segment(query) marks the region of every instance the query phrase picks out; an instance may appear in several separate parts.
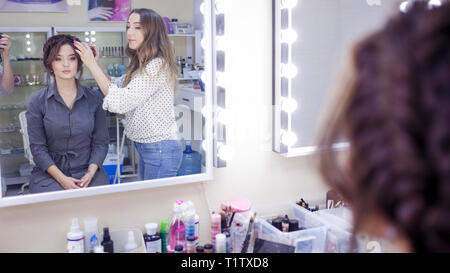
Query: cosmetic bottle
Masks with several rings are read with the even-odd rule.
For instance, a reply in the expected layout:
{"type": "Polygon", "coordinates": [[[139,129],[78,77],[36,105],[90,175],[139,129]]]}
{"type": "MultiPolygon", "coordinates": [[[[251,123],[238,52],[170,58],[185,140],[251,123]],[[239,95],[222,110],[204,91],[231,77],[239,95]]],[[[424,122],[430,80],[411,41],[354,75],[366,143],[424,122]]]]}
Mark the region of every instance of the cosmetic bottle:
{"type": "Polygon", "coordinates": [[[213,253],[213,245],[211,244],[205,244],[204,247],[204,253],[213,253]]]}
{"type": "Polygon", "coordinates": [[[72,224],[70,230],[71,231],[67,233],[67,249],[69,253],[84,253],[84,234],[80,227],[78,223],[78,218],[73,218],[72,220],[72,224]]]}
{"type": "Polygon", "coordinates": [[[299,221],[296,219],[290,219],[289,222],[289,232],[291,232],[299,230],[299,221]]]}
{"type": "Polygon", "coordinates": [[[224,233],[226,237],[226,253],[231,253],[230,246],[231,248],[231,236],[230,232],[226,231],[224,233]]]}
{"type": "Polygon", "coordinates": [[[114,253],[114,246],[113,241],[112,241],[110,236],[109,229],[108,227],[105,227],[103,231],[103,240],[101,243],[104,249],[104,252],[109,253],[114,253]]]}
{"type": "Polygon", "coordinates": [[[189,253],[194,253],[196,252],[195,237],[193,236],[187,236],[186,239],[186,252],[189,253]]]}
{"type": "Polygon", "coordinates": [[[125,252],[130,252],[134,250],[138,247],[137,243],[136,243],[133,231],[129,231],[128,234],[128,240],[124,248],[125,252]]]}
{"type": "Polygon", "coordinates": [[[177,200],[173,206],[173,214],[171,223],[169,231],[169,237],[167,247],[167,252],[172,254],[175,250],[175,246],[180,245],[184,248],[186,243],[185,238],[185,225],[183,221],[184,206],[184,202],[181,200],[177,200]]]}
{"type": "Polygon", "coordinates": [[[197,246],[196,249],[196,253],[204,253],[204,247],[202,246],[197,246]]]}
{"type": "Polygon", "coordinates": [[[216,253],[226,253],[226,235],[222,233],[216,235],[216,253]]]}
{"type": "Polygon", "coordinates": [[[99,243],[97,220],[97,218],[87,218],[85,219],[84,220],[84,224],[85,244],[85,252],[87,253],[91,253],[95,250],[94,249],[99,243]]]}
{"type": "Polygon", "coordinates": [[[161,239],[161,247],[162,253],[166,253],[167,251],[168,232],[169,228],[168,227],[168,221],[166,220],[162,220],[161,223],[160,233],[161,239]]]}
{"type": "Polygon", "coordinates": [[[174,249],[174,253],[183,253],[183,246],[181,245],[176,245],[174,249]]]}
{"type": "Polygon", "coordinates": [[[217,246],[216,245],[216,235],[221,233],[221,218],[220,214],[214,213],[211,216],[211,239],[213,247],[217,246]]]}
{"type": "Polygon", "coordinates": [[[282,219],[284,218],[280,217],[278,217],[272,220],[272,225],[277,228],[277,229],[281,231],[282,229],[282,219]]]}
{"type": "Polygon", "coordinates": [[[285,215],[285,216],[282,220],[281,225],[282,223],[282,232],[289,232],[289,219],[287,215],[285,215]]]}
{"type": "Polygon", "coordinates": [[[96,253],[104,253],[104,249],[103,246],[99,245],[98,244],[95,248],[94,246],[93,252],[96,253]]]}
{"type": "Polygon", "coordinates": [[[194,236],[195,238],[195,243],[196,247],[198,244],[199,224],[199,217],[197,213],[196,215],[195,208],[193,202],[189,200],[189,201],[185,202],[185,206],[184,221],[186,225],[186,237],[189,236],[194,236]]]}
{"type": "Polygon", "coordinates": [[[145,223],[146,234],[144,234],[144,240],[146,248],[147,253],[162,253],[162,242],[161,238],[157,233],[157,224],[155,223],[147,223],[146,225],[145,223]]]}
{"type": "Polygon", "coordinates": [[[107,70],[107,72],[110,77],[114,77],[114,66],[111,64],[109,64],[107,70]]]}

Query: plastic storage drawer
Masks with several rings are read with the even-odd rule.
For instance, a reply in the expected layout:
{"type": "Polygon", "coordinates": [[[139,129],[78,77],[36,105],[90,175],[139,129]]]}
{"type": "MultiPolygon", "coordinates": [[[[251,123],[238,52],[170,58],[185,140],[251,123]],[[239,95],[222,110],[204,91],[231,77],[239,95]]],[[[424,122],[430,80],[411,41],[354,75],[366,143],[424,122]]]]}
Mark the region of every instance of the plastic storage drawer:
{"type": "Polygon", "coordinates": [[[319,253],[324,252],[325,247],[326,227],[316,216],[306,209],[300,210],[296,210],[294,206],[290,206],[289,210],[282,213],[299,220],[299,227],[304,228],[300,230],[292,232],[283,232],[276,228],[269,222],[272,217],[257,217],[255,223],[256,238],[287,245],[295,246],[295,253],[319,253]]]}
{"type": "Polygon", "coordinates": [[[351,213],[347,208],[338,208],[336,209],[328,209],[320,210],[313,213],[318,217],[318,218],[327,228],[327,235],[325,245],[325,253],[343,253],[350,252],[350,242],[352,234],[351,213]]]}

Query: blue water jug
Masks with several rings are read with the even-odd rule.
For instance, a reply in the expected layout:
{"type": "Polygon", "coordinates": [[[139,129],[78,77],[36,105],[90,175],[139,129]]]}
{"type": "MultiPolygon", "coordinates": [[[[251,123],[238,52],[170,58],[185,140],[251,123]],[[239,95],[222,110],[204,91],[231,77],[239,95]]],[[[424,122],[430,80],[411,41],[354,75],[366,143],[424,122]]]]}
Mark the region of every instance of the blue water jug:
{"type": "Polygon", "coordinates": [[[187,142],[185,151],[183,152],[182,163],[178,171],[178,176],[181,176],[195,174],[201,173],[201,165],[202,157],[200,153],[196,151],[192,150],[190,143],[188,143],[187,142]]]}

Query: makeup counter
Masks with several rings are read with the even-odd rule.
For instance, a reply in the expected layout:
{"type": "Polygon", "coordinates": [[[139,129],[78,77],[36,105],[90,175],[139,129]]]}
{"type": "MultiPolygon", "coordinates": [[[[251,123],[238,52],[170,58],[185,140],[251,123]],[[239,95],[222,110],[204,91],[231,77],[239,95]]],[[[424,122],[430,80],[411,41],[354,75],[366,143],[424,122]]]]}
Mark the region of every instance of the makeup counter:
{"type": "MultiPolygon", "coordinates": [[[[78,218],[73,218],[72,226],[67,234],[67,252],[72,253],[101,253],[105,252],[116,253],[340,253],[369,251],[362,247],[372,241],[362,235],[358,235],[357,242],[352,251],[351,240],[352,235],[351,212],[342,201],[327,200],[327,206],[320,208],[319,204],[310,209],[308,203],[302,199],[300,201],[285,205],[283,210],[268,214],[260,215],[252,209],[252,204],[247,198],[224,201],[217,210],[210,213],[210,219],[200,219],[196,213],[195,206],[191,201],[178,200],[174,202],[171,217],[158,221],[150,221],[142,227],[135,227],[128,229],[119,229],[98,226],[98,218],[84,218],[84,233],[80,226],[78,218]],[[209,221],[211,238],[199,238],[199,221],[209,221]]],[[[369,250],[379,252],[381,248],[369,250]]]]}

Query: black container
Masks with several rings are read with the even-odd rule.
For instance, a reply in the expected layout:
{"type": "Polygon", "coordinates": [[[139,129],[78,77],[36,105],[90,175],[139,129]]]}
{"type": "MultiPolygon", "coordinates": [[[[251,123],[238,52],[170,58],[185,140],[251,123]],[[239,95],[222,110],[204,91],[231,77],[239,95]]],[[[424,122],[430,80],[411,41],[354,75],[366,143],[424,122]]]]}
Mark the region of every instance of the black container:
{"type": "Polygon", "coordinates": [[[114,247],[113,240],[112,242],[110,235],[108,226],[104,228],[103,236],[103,240],[101,243],[102,247],[103,246],[105,254],[106,253],[114,253],[114,247]]]}
{"type": "Polygon", "coordinates": [[[289,222],[289,232],[291,232],[299,230],[299,221],[296,219],[290,219],[289,222]]]}
{"type": "Polygon", "coordinates": [[[197,246],[196,248],[196,252],[199,253],[204,253],[204,247],[202,246],[197,246]]]}
{"type": "Polygon", "coordinates": [[[204,247],[204,253],[213,253],[213,245],[211,244],[206,244],[204,247]]]}
{"type": "Polygon", "coordinates": [[[272,220],[272,225],[276,228],[281,231],[282,229],[282,219],[283,218],[279,217],[272,220]]]}

